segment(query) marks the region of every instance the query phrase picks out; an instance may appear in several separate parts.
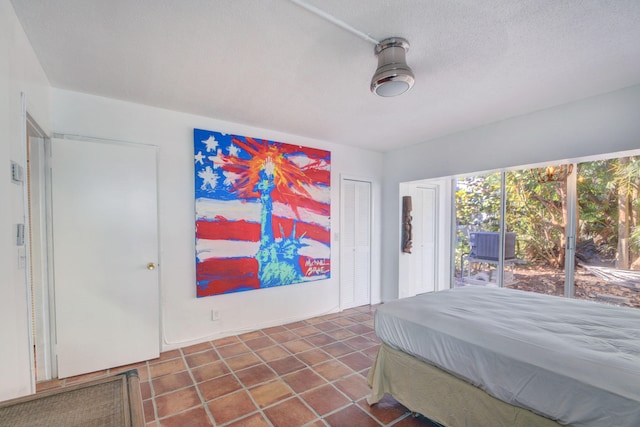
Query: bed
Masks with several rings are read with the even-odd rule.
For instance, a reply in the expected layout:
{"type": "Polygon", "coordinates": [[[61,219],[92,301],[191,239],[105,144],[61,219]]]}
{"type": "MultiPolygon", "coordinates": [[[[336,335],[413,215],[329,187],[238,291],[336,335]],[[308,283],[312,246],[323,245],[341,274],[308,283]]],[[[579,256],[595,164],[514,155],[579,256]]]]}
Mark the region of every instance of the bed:
{"type": "Polygon", "coordinates": [[[382,344],[368,378],[372,392],[368,399],[369,404],[375,404],[387,393],[411,410],[448,427],[469,426],[540,427],[564,425],[591,427],[596,426],[640,427],[640,310],[502,288],[469,286],[432,293],[382,304],[375,313],[375,331],[382,344]]]}

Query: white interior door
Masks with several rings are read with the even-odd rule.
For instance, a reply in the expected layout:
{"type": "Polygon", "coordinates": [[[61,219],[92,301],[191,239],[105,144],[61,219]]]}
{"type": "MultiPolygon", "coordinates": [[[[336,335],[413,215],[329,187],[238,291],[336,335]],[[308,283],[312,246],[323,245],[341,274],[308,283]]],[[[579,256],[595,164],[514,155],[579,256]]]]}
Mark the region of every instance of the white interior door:
{"type": "Polygon", "coordinates": [[[159,292],[157,268],[148,269],[148,264],[154,267],[158,259],[156,149],[149,146],[63,139],[52,139],[51,175],[56,345],[59,379],[159,357],[159,292]]]}
{"type": "Polygon", "coordinates": [[[364,305],[370,303],[371,237],[371,182],[343,179],[341,183],[342,205],[341,261],[340,285],[341,305],[342,309],[364,305]]]}
{"type": "Polygon", "coordinates": [[[431,292],[435,290],[437,257],[436,247],[437,237],[437,191],[436,187],[418,187],[415,199],[418,206],[415,207],[418,214],[413,218],[414,226],[414,239],[415,267],[414,284],[415,294],[419,294],[427,292],[431,292]]]}

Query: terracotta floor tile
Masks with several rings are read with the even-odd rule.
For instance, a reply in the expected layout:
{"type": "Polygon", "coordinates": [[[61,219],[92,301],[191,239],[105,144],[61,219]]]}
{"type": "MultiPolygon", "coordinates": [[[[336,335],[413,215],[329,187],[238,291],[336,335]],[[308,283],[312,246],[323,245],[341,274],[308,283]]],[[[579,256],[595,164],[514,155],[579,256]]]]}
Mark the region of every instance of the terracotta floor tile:
{"type": "Polygon", "coordinates": [[[65,385],[77,384],[88,381],[106,377],[107,373],[106,369],[105,370],[99,371],[80,375],[66,378],[65,381],[65,385]]]}
{"type": "Polygon", "coordinates": [[[251,387],[274,379],[277,375],[271,368],[264,364],[260,364],[240,371],[235,372],[239,380],[247,387],[251,387]]]}
{"type": "Polygon", "coordinates": [[[149,381],[150,377],[150,374],[149,367],[148,363],[146,363],[138,368],[137,368],[140,381],[149,381]]]}
{"type": "Polygon", "coordinates": [[[372,331],[372,332],[365,334],[361,335],[364,337],[376,343],[377,344],[381,344],[381,340],[376,336],[375,331],[372,331]]]}
{"type": "Polygon", "coordinates": [[[150,364],[154,364],[162,362],[173,359],[182,357],[182,354],[179,349],[175,349],[173,350],[167,351],[160,354],[159,358],[153,359],[149,361],[150,364]]]}
{"type": "Polygon", "coordinates": [[[333,320],[333,322],[341,326],[346,327],[351,326],[356,324],[357,322],[345,317],[341,318],[333,320]]]}
{"type": "Polygon", "coordinates": [[[341,362],[353,369],[355,371],[361,371],[365,369],[372,368],[373,360],[359,352],[354,353],[350,354],[338,358],[341,362]]]}
{"type": "Polygon", "coordinates": [[[281,346],[277,345],[275,346],[269,347],[258,350],[255,353],[266,362],[279,359],[289,356],[291,354],[285,350],[281,346]]]}
{"type": "Polygon", "coordinates": [[[277,333],[284,332],[288,330],[283,326],[273,326],[275,327],[271,327],[263,329],[262,330],[265,334],[270,335],[277,333]]]}
{"type": "Polygon", "coordinates": [[[242,419],[236,422],[230,424],[226,427],[271,427],[261,414],[258,413],[242,419]]]}
{"type": "Polygon", "coordinates": [[[299,336],[287,330],[284,331],[274,333],[269,336],[273,339],[273,340],[279,343],[282,343],[299,339],[299,336]]]}
{"type": "Polygon", "coordinates": [[[405,407],[390,396],[386,394],[379,402],[371,406],[367,403],[365,399],[358,401],[358,405],[365,411],[371,414],[383,424],[387,424],[402,417],[410,411],[405,407]]]}
{"type": "Polygon", "coordinates": [[[236,343],[217,348],[220,355],[225,358],[231,357],[250,352],[250,349],[243,343],[236,343]]]}
{"type": "Polygon", "coordinates": [[[262,337],[249,340],[245,341],[245,344],[250,348],[255,351],[263,348],[272,346],[277,343],[270,338],[271,337],[266,336],[262,336],[262,337]]]}
{"type": "Polygon", "coordinates": [[[150,400],[144,400],[143,403],[143,408],[144,418],[145,422],[151,422],[155,420],[155,411],[154,407],[153,400],[149,399],[150,400]]]}
{"type": "Polygon", "coordinates": [[[373,328],[362,324],[356,324],[351,326],[347,327],[347,329],[359,335],[362,335],[367,334],[373,331],[373,328]]]}
{"type": "Polygon", "coordinates": [[[223,346],[225,346],[231,344],[239,343],[240,339],[236,336],[231,336],[223,338],[212,341],[212,344],[217,348],[223,346]]]}
{"type": "Polygon", "coordinates": [[[243,390],[231,394],[223,396],[217,399],[208,402],[208,406],[216,424],[224,424],[236,419],[247,415],[257,410],[258,409],[247,392],[243,390]]]}
{"type": "Polygon", "coordinates": [[[304,368],[306,366],[300,361],[292,356],[290,356],[285,358],[272,361],[267,363],[274,371],[280,375],[284,375],[291,372],[304,368]]]}
{"type": "Polygon", "coordinates": [[[211,342],[206,341],[208,342],[201,343],[186,347],[182,348],[183,355],[187,355],[204,351],[213,349],[211,342]]]}
{"type": "Polygon", "coordinates": [[[368,385],[367,380],[363,375],[355,374],[350,376],[343,378],[333,383],[333,385],[343,392],[350,398],[355,401],[359,400],[367,396],[372,392],[368,385]]]}
{"type": "Polygon", "coordinates": [[[174,359],[167,361],[151,365],[149,367],[151,378],[155,378],[172,373],[186,370],[186,366],[183,360],[181,359],[174,359]]]}
{"type": "Polygon", "coordinates": [[[188,371],[183,371],[173,374],[169,374],[156,378],[152,380],[153,391],[156,396],[194,385],[193,381],[188,371]]]}
{"type": "Polygon", "coordinates": [[[311,410],[307,408],[299,398],[294,398],[285,401],[279,404],[264,410],[266,417],[272,422],[274,426],[283,427],[299,427],[314,420],[316,416],[311,410]]]}
{"type": "Polygon", "coordinates": [[[380,347],[380,345],[378,344],[373,347],[367,348],[369,349],[362,350],[362,352],[373,360],[375,360],[376,357],[380,347]]]}
{"type": "Polygon", "coordinates": [[[293,332],[302,337],[311,336],[311,335],[315,335],[321,332],[320,330],[313,326],[309,325],[305,325],[305,326],[299,328],[293,329],[293,332]]]}
{"type": "Polygon", "coordinates": [[[298,339],[300,340],[290,341],[281,344],[289,351],[294,354],[309,350],[315,347],[303,339],[298,339]]]}
{"type": "Polygon", "coordinates": [[[319,386],[323,384],[327,384],[325,380],[310,369],[303,369],[296,372],[283,376],[282,379],[297,393],[301,393],[305,391],[319,386]]]}
{"type": "Polygon", "coordinates": [[[262,408],[266,407],[293,395],[292,389],[281,380],[276,380],[269,383],[257,386],[249,390],[250,393],[258,405],[262,408]]]}
{"type": "Polygon", "coordinates": [[[357,335],[355,333],[347,329],[338,329],[336,330],[327,332],[326,334],[332,337],[336,340],[342,340],[346,338],[352,337],[357,335]]]}
{"type": "Polygon", "coordinates": [[[197,386],[206,402],[222,396],[226,394],[234,392],[242,388],[241,384],[235,379],[233,375],[226,375],[221,377],[200,383],[197,386]]]}
{"type": "Polygon", "coordinates": [[[313,349],[308,351],[301,353],[296,354],[296,357],[308,365],[311,366],[324,362],[332,358],[331,356],[322,350],[318,349],[313,349]]]}
{"type": "Polygon", "coordinates": [[[306,326],[309,325],[304,321],[299,321],[297,322],[293,322],[288,324],[282,325],[285,327],[290,330],[306,326]]]}
{"type": "Polygon", "coordinates": [[[323,415],[334,411],[352,402],[335,388],[331,385],[326,385],[301,394],[301,396],[318,414],[323,415]]]}
{"type": "Polygon", "coordinates": [[[350,338],[343,341],[344,343],[357,350],[362,350],[378,345],[365,337],[359,336],[354,337],[350,338]]]}
{"type": "Polygon", "coordinates": [[[161,427],[207,427],[214,426],[210,420],[208,415],[203,407],[199,407],[176,415],[160,420],[161,427]]]}
{"type": "Polygon", "coordinates": [[[163,418],[202,404],[195,387],[189,388],[180,390],[162,395],[155,398],[159,418],[163,418]]]}
{"type": "Polygon", "coordinates": [[[112,375],[120,373],[129,371],[135,369],[138,373],[139,378],[141,378],[144,372],[147,368],[147,361],[122,366],[114,368],[109,369],[109,375],[112,375]]]}
{"type": "Polygon", "coordinates": [[[196,368],[190,369],[193,375],[197,382],[201,382],[209,380],[229,373],[229,370],[224,362],[218,361],[213,363],[205,365],[200,366],[196,368]]]}
{"type": "Polygon", "coordinates": [[[339,357],[356,351],[353,348],[347,345],[342,342],[335,342],[328,345],[322,347],[322,350],[326,352],[335,357],[339,357]]]}
{"type": "Polygon", "coordinates": [[[125,371],[132,368],[139,369],[146,427],[177,426],[193,427],[219,425],[227,427],[287,427],[291,426],[324,427],[356,426],[435,427],[427,418],[410,416],[405,408],[389,396],[373,407],[369,407],[365,398],[370,392],[366,378],[380,345],[373,329],[375,308],[363,306],[281,326],[277,326],[164,352],[156,359],[71,378],[37,384],[38,391],[67,385],[125,371]]]}
{"type": "Polygon", "coordinates": [[[242,334],[237,337],[246,342],[248,340],[256,339],[257,338],[262,337],[266,334],[261,330],[257,330],[255,331],[249,332],[242,334]]]}
{"type": "Polygon", "coordinates": [[[323,321],[323,322],[315,324],[314,325],[316,328],[324,332],[334,331],[335,330],[340,328],[342,327],[333,322],[329,321],[323,321]]]}
{"type": "Polygon", "coordinates": [[[243,354],[238,356],[226,359],[227,363],[232,370],[239,370],[262,363],[260,359],[256,355],[252,353],[243,354]]]}
{"type": "Polygon", "coordinates": [[[330,361],[314,366],[314,370],[319,374],[329,381],[333,381],[352,374],[355,372],[353,370],[345,366],[339,362],[334,360],[330,360],[330,361]]]}
{"type": "Polygon", "coordinates": [[[140,382],[140,387],[142,399],[144,400],[148,399],[152,397],[151,388],[150,382],[146,381],[142,382],[140,382]]]}
{"type": "Polygon", "coordinates": [[[50,390],[62,387],[64,384],[64,379],[56,379],[48,381],[40,382],[36,384],[36,392],[41,392],[43,391],[50,390]]]}
{"type": "Polygon", "coordinates": [[[356,405],[350,405],[343,409],[326,417],[325,416],[325,421],[332,427],[380,427],[380,424],[368,415],[356,405]]]}
{"type": "Polygon", "coordinates": [[[206,364],[211,363],[215,361],[220,360],[220,358],[215,350],[211,348],[212,349],[201,352],[186,355],[185,358],[188,364],[191,368],[206,364]]]}
{"type": "Polygon", "coordinates": [[[326,334],[322,333],[319,334],[307,337],[306,340],[312,344],[316,346],[322,346],[330,344],[335,342],[336,340],[332,337],[326,334]]]}

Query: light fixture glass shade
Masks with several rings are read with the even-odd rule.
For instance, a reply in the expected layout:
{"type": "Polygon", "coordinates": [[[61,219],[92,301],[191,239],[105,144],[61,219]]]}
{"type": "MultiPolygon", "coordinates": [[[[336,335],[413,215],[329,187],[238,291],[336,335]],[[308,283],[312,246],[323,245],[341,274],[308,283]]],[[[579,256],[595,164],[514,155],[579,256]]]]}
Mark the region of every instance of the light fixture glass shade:
{"type": "Polygon", "coordinates": [[[397,37],[392,37],[382,41],[375,47],[375,52],[378,57],[378,67],[371,81],[370,90],[380,96],[387,97],[400,95],[410,89],[414,83],[414,75],[411,69],[406,63],[406,52],[409,47],[409,43],[405,39],[397,37]]]}

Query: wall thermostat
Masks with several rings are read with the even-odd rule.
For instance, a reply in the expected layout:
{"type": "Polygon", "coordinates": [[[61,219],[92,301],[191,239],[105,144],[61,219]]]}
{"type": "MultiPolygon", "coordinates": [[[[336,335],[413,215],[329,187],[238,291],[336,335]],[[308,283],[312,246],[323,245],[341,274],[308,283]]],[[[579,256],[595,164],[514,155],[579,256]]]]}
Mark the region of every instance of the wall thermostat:
{"type": "Polygon", "coordinates": [[[23,168],[21,165],[14,161],[11,161],[11,176],[12,182],[16,183],[17,184],[22,183],[24,179],[24,175],[23,168]]]}

